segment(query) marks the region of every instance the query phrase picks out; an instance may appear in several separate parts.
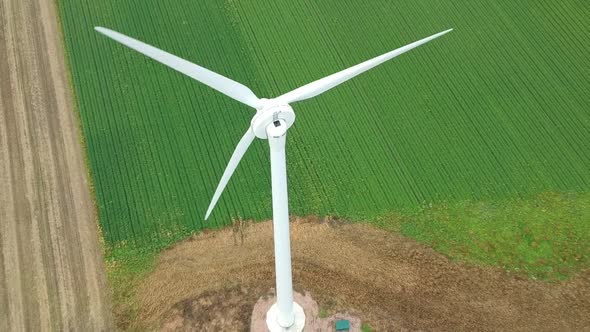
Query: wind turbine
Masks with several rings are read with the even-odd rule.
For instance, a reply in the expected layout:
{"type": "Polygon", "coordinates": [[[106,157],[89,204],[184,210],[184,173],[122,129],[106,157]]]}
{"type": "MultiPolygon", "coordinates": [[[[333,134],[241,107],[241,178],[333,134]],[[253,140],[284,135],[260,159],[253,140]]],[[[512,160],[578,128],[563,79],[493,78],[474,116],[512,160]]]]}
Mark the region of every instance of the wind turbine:
{"type": "Polygon", "coordinates": [[[289,104],[314,97],[333,88],[342,83],[391,59],[452,31],[451,29],[430,36],[359,64],[308,84],[273,99],[259,98],[247,87],[242,84],[164,51],[122,34],[103,27],[94,28],[108,37],[206,85],[222,93],[231,98],[256,109],[256,113],[252,119],[248,128],[235,149],[217,187],[204,219],[209,217],[220,196],[243,156],[255,138],[268,139],[270,148],[274,240],[277,302],[268,310],[266,320],[269,331],[301,331],[304,325],[305,317],[303,310],[293,299],[287,185],[285,145],[287,131],[294,123],[295,113],[289,104]]]}

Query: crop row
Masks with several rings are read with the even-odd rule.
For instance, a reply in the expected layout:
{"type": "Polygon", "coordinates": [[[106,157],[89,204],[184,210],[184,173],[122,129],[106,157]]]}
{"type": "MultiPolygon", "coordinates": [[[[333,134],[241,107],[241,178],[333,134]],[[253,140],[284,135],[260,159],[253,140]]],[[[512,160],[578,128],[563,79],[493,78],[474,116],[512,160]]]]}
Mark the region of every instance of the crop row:
{"type": "Polygon", "coordinates": [[[238,169],[208,223],[203,222],[204,213],[232,151],[249,124],[253,111],[94,32],[96,24],[120,31],[230,77],[251,87],[261,97],[273,97],[309,82],[449,27],[456,28],[452,33],[381,66],[317,98],[293,105],[298,118],[287,139],[290,207],[293,214],[335,215],[357,219],[369,218],[438,201],[479,200],[528,195],[544,191],[587,191],[590,185],[590,129],[589,98],[588,35],[583,33],[587,11],[578,1],[521,3],[502,0],[488,2],[374,1],[363,3],[351,0],[303,1],[163,1],[151,0],[114,1],[60,0],[59,4],[73,82],[88,152],[102,228],[108,243],[147,242],[208,227],[224,226],[236,217],[262,219],[271,217],[267,142],[256,141],[238,169]]]}

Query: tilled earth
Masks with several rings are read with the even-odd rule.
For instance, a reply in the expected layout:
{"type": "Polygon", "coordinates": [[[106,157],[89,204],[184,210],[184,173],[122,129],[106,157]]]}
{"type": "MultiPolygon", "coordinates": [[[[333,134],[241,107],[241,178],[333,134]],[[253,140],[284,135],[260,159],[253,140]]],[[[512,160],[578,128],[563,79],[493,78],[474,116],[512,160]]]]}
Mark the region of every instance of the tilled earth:
{"type": "MultiPolygon", "coordinates": [[[[357,315],[378,331],[421,330],[452,331],[577,331],[590,329],[590,275],[586,271],[572,281],[555,283],[540,282],[504,272],[497,268],[467,266],[453,262],[429,248],[401,236],[365,225],[319,220],[315,218],[295,218],[291,225],[294,279],[295,287],[299,292],[308,291],[327,312],[348,311],[357,315]]],[[[267,222],[195,236],[160,255],[155,271],[145,279],[137,292],[141,305],[139,321],[143,327],[185,330],[208,330],[247,329],[252,308],[258,297],[274,286],[272,224],[267,222]],[[241,244],[241,232],[246,236],[241,244]],[[211,316],[211,312],[223,313],[211,316]]]]}
{"type": "Polygon", "coordinates": [[[0,331],[105,331],[114,329],[101,250],[96,216],[89,188],[80,139],[61,41],[61,35],[56,13],[56,1],[38,0],[0,0],[0,331]]]}

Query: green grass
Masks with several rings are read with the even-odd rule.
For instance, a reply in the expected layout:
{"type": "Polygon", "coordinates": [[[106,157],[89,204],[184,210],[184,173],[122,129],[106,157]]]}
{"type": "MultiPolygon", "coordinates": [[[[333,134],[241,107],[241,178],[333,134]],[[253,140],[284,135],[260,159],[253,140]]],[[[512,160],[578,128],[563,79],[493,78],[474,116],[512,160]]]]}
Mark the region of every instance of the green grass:
{"type": "Polygon", "coordinates": [[[507,270],[545,280],[558,280],[572,277],[581,270],[590,268],[590,194],[564,194],[544,193],[527,198],[511,199],[496,201],[442,203],[423,206],[412,212],[387,216],[375,220],[374,224],[387,229],[400,232],[430,246],[456,260],[475,264],[501,266],[507,270]]]}
{"type": "Polygon", "coordinates": [[[428,204],[508,200],[544,192],[589,192],[590,182],[590,97],[590,68],[587,57],[590,37],[583,28],[590,11],[586,4],[577,0],[522,2],[499,0],[485,2],[408,0],[359,2],[350,0],[304,1],[175,1],[137,0],[122,1],[59,0],[59,5],[75,90],[88,151],[102,229],[107,243],[141,246],[208,227],[226,226],[232,217],[263,219],[271,217],[270,180],[266,142],[256,142],[240,165],[207,225],[202,218],[233,148],[248,125],[253,111],[94,32],[94,25],[107,26],[157,46],[247,84],[260,96],[273,96],[451,26],[455,31],[317,98],[294,105],[298,118],[288,137],[290,209],[293,214],[335,215],[364,220],[428,204]]]}
{"type": "Polygon", "coordinates": [[[123,330],[133,330],[137,324],[140,305],[136,297],[136,293],[141,281],[153,270],[157,252],[155,251],[150,254],[144,252],[138,253],[135,250],[127,248],[113,255],[107,256],[106,260],[107,264],[107,276],[112,292],[112,297],[113,311],[117,326],[123,330]]]}
{"type": "Polygon", "coordinates": [[[107,244],[111,283],[121,303],[129,302],[134,276],[145,274],[159,249],[195,231],[228,225],[232,217],[263,219],[271,217],[268,146],[257,141],[239,166],[208,224],[202,218],[228,159],[252,117],[253,111],[94,32],[95,24],[112,28],[188,59],[248,85],[261,97],[275,96],[316,79],[447,28],[456,28],[452,33],[377,68],[317,98],[293,105],[298,117],[287,139],[290,209],[296,215],[330,215],[371,222],[419,240],[457,260],[494,265],[549,280],[565,278],[588,266],[590,171],[590,67],[588,57],[590,38],[585,29],[590,6],[578,0],[525,2],[498,0],[484,2],[412,0],[362,2],[349,0],[206,1],[106,0],[59,0],[59,6],[76,99],[85,138],[102,231],[107,244]]]}
{"type": "Polygon", "coordinates": [[[364,332],[373,332],[373,329],[366,323],[362,323],[361,327],[361,331],[364,332]]]}
{"type": "Polygon", "coordinates": [[[111,286],[112,292],[113,309],[118,327],[124,330],[135,330],[139,328],[138,325],[137,315],[139,311],[139,304],[136,298],[136,291],[141,281],[152,271],[155,266],[157,255],[164,249],[184,238],[188,237],[190,234],[175,234],[175,236],[165,237],[160,238],[152,243],[141,246],[129,245],[121,242],[115,247],[107,247],[105,254],[108,281],[111,286]]]}
{"type": "Polygon", "coordinates": [[[318,314],[319,318],[325,318],[329,316],[329,312],[324,308],[320,308],[318,314]]]}

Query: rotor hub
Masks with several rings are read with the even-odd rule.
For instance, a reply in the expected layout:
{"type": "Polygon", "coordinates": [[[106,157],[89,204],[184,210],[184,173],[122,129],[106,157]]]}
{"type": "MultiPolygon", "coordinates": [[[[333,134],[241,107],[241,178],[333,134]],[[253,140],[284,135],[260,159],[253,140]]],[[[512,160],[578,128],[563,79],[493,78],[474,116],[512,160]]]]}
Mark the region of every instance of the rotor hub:
{"type": "Polygon", "coordinates": [[[290,106],[285,104],[286,105],[277,105],[266,108],[259,110],[252,120],[251,125],[252,130],[256,137],[263,139],[267,139],[267,127],[271,124],[277,121],[283,126],[287,126],[285,130],[291,127],[295,120],[295,114],[293,110],[290,106]]]}

